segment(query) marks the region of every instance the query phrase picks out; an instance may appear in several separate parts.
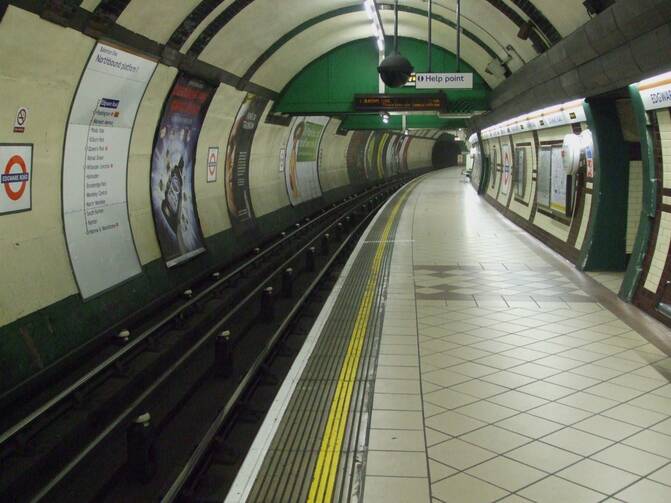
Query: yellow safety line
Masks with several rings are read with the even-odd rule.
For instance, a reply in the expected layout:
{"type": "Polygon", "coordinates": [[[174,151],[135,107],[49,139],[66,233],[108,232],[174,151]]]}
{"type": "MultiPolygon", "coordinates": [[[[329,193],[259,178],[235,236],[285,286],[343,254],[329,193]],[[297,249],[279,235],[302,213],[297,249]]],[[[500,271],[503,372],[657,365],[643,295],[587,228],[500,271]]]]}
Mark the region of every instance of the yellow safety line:
{"type": "Polygon", "coordinates": [[[393,208],[388,218],[373,260],[372,268],[360,306],[343,365],[340,372],[336,389],[330,408],[326,426],[308,495],[308,503],[327,503],[332,501],[333,493],[342,447],[353,390],[366,333],[375,296],[375,291],[389,234],[401,205],[405,202],[415,181],[406,191],[393,208]]]}

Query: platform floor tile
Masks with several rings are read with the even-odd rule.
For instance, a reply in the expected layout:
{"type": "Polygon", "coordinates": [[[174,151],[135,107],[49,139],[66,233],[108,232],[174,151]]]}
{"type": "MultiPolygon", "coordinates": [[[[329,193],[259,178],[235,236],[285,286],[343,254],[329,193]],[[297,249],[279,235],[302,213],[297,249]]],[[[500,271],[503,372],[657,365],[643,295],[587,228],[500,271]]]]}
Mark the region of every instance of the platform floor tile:
{"type": "Polygon", "coordinates": [[[365,502],[509,502],[671,502],[671,359],[602,304],[603,295],[613,296],[617,275],[597,275],[607,286],[587,286],[566,271],[571,268],[539,242],[535,242],[475,194],[470,185],[460,183],[458,170],[443,170],[420,183],[407,200],[398,225],[387,294],[365,480],[365,502]]]}

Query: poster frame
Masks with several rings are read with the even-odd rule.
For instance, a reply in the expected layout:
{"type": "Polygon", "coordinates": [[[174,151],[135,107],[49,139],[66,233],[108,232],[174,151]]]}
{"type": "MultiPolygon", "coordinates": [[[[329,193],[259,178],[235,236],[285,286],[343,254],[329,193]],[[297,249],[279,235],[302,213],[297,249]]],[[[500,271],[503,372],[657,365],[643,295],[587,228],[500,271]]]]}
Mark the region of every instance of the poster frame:
{"type": "Polygon", "coordinates": [[[197,155],[198,141],[196,143],[194,152],[192,176],[193,176],[193,203],[195,218],[199,235],[202,243],[202,249],[192,251],[182,255],[178,259],[167,260],[163,253],[158,235],[158,228],[156,218],[156,214],[153,208],[152,195],[152,170],[153,158],[157,143],[161,127],[161,123],[164,117],[167,107],[170,102],[174,88],[176,84],[182,76],[200,80],[213,87],[213,91],[208,101],[207,108],[203,117],[203,122],[199,136],[202,131],[207,112],[216,93],[217,89],[211,82],[183,71],[179,71],[175,76],[163,103],[156,125],[156,129],[152,143],[149,173],[149,201],[156,237],[164,266],[168,270],[170,270],[187,263],[194,258],[205,253],[209,252],[208,244],[203,233],[199,213],[195,187],[196,179],[195,175],[197,155]]]}
{"type": "Polygon", "coordinates": [[[327,115],[328,118],[326,122],[323,127],[319,140],[317,148],[317,163],[316,167],[317,179],[320,195],[316,198],[312,199],[319,199],[324,197],[324,192],[321,181],[321,169],[323,158],[323,154],[322,145],[324,137],[333,118],[327,115]]]}
{"type": "Polygon", "coordinates": [[[294,208],[310,203],[323,197],[324,193],[321,181],[320,169],[322,162],[322,143],[328,127],[331,122],[332,117],[324,115],[298,115],[293,118],[288,127],[289,131],[287,140],[281,150],[284,150],[284,170],[279,171],[283,174],[284,185],[287,197],[290,206],[294,208]],[[294,122],[302,118],[307,120],[310,117],[326,117],[327,119],[322,129],[317,145],[315,167],[317,183],[319,190],[319,195],[315,197],[294,204],[291,197],[289,185],[287,179],[287,167],[286,156],[288,152],[288,147],[294,127],[294,122]]]}
{"type": "Polygon", "coordinates": [[[561,145],[552,145],[552,158],[551,191],[550,209],[553,215],[554,215],[563,221],[570,221],[573,211],[573,185],[574,177],[565,173],[563,166],[563,163],[556,168],[564,175],[566,190],[564,196],[565,209],[563,212],[552,207],[552,190],[553,186],[552,182],[555,166],[554,167],[555,152],[558,148],[560,154],[556,157],[561,158],[561,153],[562,149],[561,145]]]}
{"type": "Polygon", "coordinates": [[[351,133],[346,151],[346,158],[348,178],[351,185],[360,185],[365,184],[366,180],[365,165],[366,146],[370,137],[371,131],[366,131],[358,130],[351,133]]]}
{"type": "Polygon", "coordinates": [[[536,185],[537,183],[536,192],[536,203],[538,208],[544,210],[547,214],[547,212],[551,212],[550,204],[551,194],[552,164],[552,145],[540,145],[538,152],[538,159],[536,185]],[[545,151],[549,151],[550,160],[548,176],[548,203],[546,204],[539,200],[539,192],[538,188],[541,184],[540,182],[541,166],[541,160],[545,151]]]}
{"type": "Polygon", "coordinates": [[[65,209],[62,199],[65,181],[64,168],[66,145],[66,136],[75,102],[81,86],[88,65],[95,52],[98,45],[103,43],[111,47],[148,60],[157,63],[140,98],[139,104],[131,129],[131,136],[126,158],[126,200],[128,196],[128,165],[133,134],[139,113],[139,107],[141,107],[150,84],[154,77],[158,68],[159,59],[116,44],[107,40],[103,41],[95,40],[80,74],[70,102],[69,110],[65,120],[64,135],[61,151],[61,227],[71,271],[79,296],[84,303],[97,299],[113,290],[129,283],[145,273],[145,267],[139,254],[130,218],[130,213],[128,201],[126,201],[126,213],[129,221],[131,241],[140,266],[139,272],[97,293],[87,297],[83,297],[81,286],[77,277],[69,244],[66,236],[65,209]]]}
{"type": "Polygon", "coordinates": [[[497,175],[498,163],[498,154],[496,146],[492,144],[490,152],[490,159],[492,175],[490,188],[495,190],[496,186],[497,175]]]}
{"type": "MultiPolygon", "coordinates": [[[[250,141],[248,163],[251,163],[251,156],[254,145],[254,139],[264,116],[268,117],[270,100],[252,92],[246,92],[237,108],[232,124],[229,129],[226,142],[226,148],[224,151],[223,172],[224,182],[224,198],[227,212],[231,226],[232,231],[238,236],[250,236],[254,239],[258,239],[259,228],[251,194],[251,182],[248,188],[249,190],[249,209],[251,217],[247,220],[243,222],[239,220],[239,215],[233,215],[229,202],[229,192],[228,175],[229,177],[228,164],[229,149],[231,146],[231,137],[235,131],[236,125],[247,99],[252,101],[259,100],[263,101],[263,107],[256,122],[253,134],[250,141]]],[[[248,164],[247,177],[250,182],[249,175],[251,169],[251,164],[248,164]]],[[[279,125],[282,127],[288,127],[290,126],[279,125]]],[[[235,162],[231,169],[235,168],[235,162]]],[[[282,173],[282,180],[285,175],[282,173]]]]}
{"type": "Polygon", "coordinates": [[[526,196],[527,176],[527,153],[526,151],[527,147],[521,146],[515,146],[515,160],[513,174],[513,180],[515,199],[523,202],[526,196]],[[520,195],[519,191],[520,185],[522,188],[522,192],[520,195]],[[521,186],[519,176],[521,173],[521,186]],[[521,153],[521,160],[520,156],[521,153]]]}

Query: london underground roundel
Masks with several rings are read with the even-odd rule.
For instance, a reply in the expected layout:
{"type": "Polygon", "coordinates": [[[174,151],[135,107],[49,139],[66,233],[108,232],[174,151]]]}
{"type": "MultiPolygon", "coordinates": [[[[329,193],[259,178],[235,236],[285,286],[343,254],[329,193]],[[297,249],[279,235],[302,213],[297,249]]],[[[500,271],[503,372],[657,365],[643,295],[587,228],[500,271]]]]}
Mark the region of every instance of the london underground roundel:
{"type": "Polygon", "coordinates": [[[0,214],[5,214],[31,210],[32,205],[31,194],[32,160],[32,145],[0,145],[0,214]]]}

